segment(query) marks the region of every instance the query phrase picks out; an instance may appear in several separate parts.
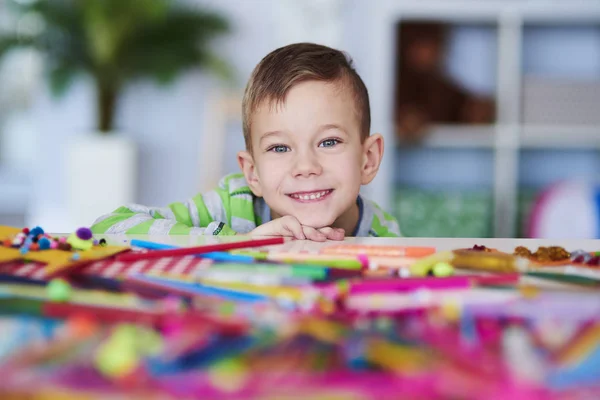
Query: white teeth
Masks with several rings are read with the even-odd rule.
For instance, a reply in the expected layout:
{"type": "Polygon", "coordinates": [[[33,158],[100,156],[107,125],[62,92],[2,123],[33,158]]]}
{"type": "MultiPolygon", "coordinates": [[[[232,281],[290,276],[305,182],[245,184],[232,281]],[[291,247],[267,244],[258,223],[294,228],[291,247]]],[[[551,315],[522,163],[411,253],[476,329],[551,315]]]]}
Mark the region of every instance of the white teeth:
{"type": "Polygon", "coordinates": [[[330,190],[328,190],[320,192],[303,195],[297,194],[292,194],[291,197],[302,200],[314,200],[322,197],[328,194],[330,190]]]}

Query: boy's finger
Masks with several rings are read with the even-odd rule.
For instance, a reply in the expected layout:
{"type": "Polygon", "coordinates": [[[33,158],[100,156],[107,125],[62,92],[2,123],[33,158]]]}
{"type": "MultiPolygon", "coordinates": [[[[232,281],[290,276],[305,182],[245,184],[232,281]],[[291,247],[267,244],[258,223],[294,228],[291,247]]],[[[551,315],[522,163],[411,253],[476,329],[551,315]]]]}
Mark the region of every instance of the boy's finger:
{"type": "Polygon", "coordinates": [[[334,229],[330,227],[322,227],[324,228],[319,228],[318,231],[325,235],[328,238],[326,239],[331,239],[336,236],[334,229]]]}
{"type": "Polygon", "coordinates": [[[319,231],[325,235],[329,240],[343,240],[345,235],[345,231],[343,229],[339,228],[323,227],[325,228],[321,228],[317,231],[319,231]]]}
{"type": "Polygon", "coordinates": [[[286,216],[281,218],[280,217],[280,222],[283,229],[296,239],[302,240],[307,239],[304,232],[302,226],[297,219],[291,216],[286,216]]]}
{"type": "Polygon", "coordinates": [[[316,229],[311,227],[304,226],[303,229],[305,235],[307,239],[315,241],[322,242],[327,240],[327,236],[316,229]]]}
{"type": "Polygon", "coordinates": [[[334,232],[330,238],[330,239],[335,240],[344,240],[345,236],[345,230],[341,228],[338,228],[334,229],[334,232]]]}

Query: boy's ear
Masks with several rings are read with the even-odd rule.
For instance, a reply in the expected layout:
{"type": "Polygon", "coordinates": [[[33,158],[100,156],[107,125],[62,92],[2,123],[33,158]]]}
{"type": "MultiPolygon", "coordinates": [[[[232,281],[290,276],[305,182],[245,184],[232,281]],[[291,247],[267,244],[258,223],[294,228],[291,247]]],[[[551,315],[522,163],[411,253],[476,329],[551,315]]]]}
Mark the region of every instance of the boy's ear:
{"type": "Polygon", "coordinates": [[[371,182],[375,177],[379,169],[383,155],[384,149],[384,140],[382,134],[373,134],[367,138],[363,144],[363,162],[361,171],[362,175],[361,183],[365,185],[371,182]]]}
{"type": "Polygon", "coordinates": [[[238,158],[238,163],[250,188],[256,197],[262,197],[262,192],[259,179],[256,170],[253,158],[251,154],[247,151],[240,151],[237,156],[238,158]]]}

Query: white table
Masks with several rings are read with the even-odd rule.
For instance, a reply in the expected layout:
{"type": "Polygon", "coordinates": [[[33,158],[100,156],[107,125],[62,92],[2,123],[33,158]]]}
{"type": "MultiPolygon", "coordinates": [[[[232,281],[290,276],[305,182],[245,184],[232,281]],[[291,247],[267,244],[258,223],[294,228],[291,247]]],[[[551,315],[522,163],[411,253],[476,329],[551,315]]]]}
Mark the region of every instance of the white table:
{"type": "MultiPolygon", "coordinates": [[[[580,249],[588,251],[600,251],[600,240],[568,240],[514,239],[445,238],[346,238],[344,243],[379,245],[412,246],[431,246],[440,251],[471,247],[476,244],[498,249],[502,251],[511,252],[518,246],[524,246],[534,251],[541,246],[562,246],[568,251],[580,249]]],[[[109,244],[120,245],[127,245],[131,239],[137,239],[179,246],[190,246],[253,239],[247,236],[226,236],[222,237],[210,236],[164,235],[93,235],[97,238],[105,238],[109,244]]],[[[290,240],[278,248],[287,251],[316,251],[323,247],[343,243],[332,241],[321,243],[303,240],[290,240]]]]}
{"type": "MultiPolygon", "coordinates": [[[[587,251],[600,251],[600,240],[550,240],[528,239],[500,239],[458,238],[346,238],[344,242],[337,241],[315,242],[304,240],[289,240],[282,245],[276,245],[277,251],[290,252],[316,252],[323,247],[342,243],[376,245],[417,246],[435,247],[437,251],[441,251],[472,247],[476,244],[512,253],[517,246],[524,246],[535,252],[539,246],[562,246],[568,251],[580,249],[587,251]]],[[[120,245],[128,245],[132,239],[137,239],[183,247],[253,239],[247,236],[225,236],[221,237],[211,236],[163,235],[94,235],[95,238],[105,238],[109,244],[120,245]]],[[[570,290],[581,291],[585,290],[581,286],[549,281],[544,279],[524,275],[520,280],[520,284],[528,284],[548,289],[570,290]]],[[[600,277],[600,273],[594,271],[590,272],[586,271],[580,272],[586,276],[600,277]]]]}

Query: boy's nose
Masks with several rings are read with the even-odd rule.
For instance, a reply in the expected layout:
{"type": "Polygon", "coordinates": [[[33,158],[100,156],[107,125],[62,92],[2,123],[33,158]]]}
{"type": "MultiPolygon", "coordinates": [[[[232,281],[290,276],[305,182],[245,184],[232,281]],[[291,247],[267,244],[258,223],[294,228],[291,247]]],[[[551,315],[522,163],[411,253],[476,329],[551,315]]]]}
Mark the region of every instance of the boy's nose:
{"type": "Polygon", "coordinates": [[[322,171],[322,167],[317,158],[314,154],[309,154],[305,153],[303,154],[299,154],[295,161],[293,172],[294,177],[307,177],[313,175],[320,175],[322,171]]]}

